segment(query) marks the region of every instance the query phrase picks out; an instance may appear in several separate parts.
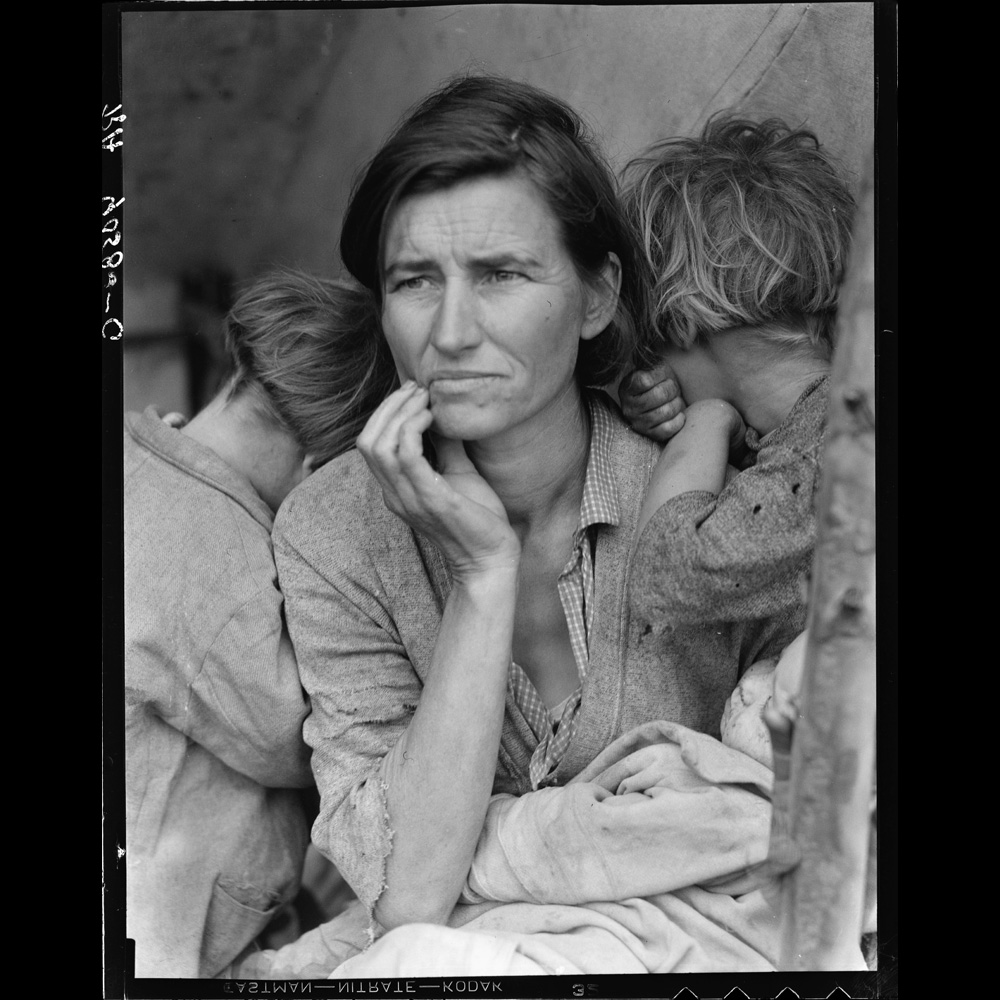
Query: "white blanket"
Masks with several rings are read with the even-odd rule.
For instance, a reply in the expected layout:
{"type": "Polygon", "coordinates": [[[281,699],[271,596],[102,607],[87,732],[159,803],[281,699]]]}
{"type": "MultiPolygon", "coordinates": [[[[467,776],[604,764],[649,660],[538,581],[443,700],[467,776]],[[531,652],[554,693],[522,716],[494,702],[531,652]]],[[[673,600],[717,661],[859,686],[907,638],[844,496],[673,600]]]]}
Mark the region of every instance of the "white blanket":
{"type": "MultiPolygon", "coordinates": [[[[668,722],[651,722],[618,739],[569,785],[515,797],[503,795],[492,800],[464,894],[447,927],[412,925],[392,930],[367,951],[344,962],[331,977],[678,972],[775,971],[779,948],[780,920],[771,900],[777,900],[776,883],[759,868],[767,853],[772,775],[764,765],[708,736],[668,722]]],[[[858,946],[856,969],[866,968],[858,946]]]]}

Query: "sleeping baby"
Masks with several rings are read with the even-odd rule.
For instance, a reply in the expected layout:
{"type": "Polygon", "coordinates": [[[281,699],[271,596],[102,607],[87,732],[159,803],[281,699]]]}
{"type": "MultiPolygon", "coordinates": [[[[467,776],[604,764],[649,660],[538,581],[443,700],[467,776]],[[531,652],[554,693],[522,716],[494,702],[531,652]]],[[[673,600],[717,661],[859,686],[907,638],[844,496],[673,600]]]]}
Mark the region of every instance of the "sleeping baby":
{"type": "Polygon", "coordinates": [[[791,727],[798,715],[798,697],[802,679],[807,634],[804,630],[784,650],[778,660],[768,659],[754,664],[744,673],[732,694],[724,710],[721,723],[722,742],[731,748],[745,753],[773,770],[773,754],[768,722],[790,739],[791,727]]]}

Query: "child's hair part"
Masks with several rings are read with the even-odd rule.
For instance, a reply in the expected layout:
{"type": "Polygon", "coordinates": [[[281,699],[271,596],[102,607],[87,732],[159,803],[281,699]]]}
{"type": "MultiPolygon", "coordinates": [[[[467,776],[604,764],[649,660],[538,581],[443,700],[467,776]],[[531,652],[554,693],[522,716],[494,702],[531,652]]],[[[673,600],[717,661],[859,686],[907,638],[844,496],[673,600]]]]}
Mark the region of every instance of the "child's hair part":
{"type": "Polygon", "coordinates": [[[254,281],[239,297],[226,318],[226,345],[232,370],[227,387],[227,398],[251,392],[262,414],[290,432],[318,466],[352,448],[368,417],[396,384],[396,371],[379,328],[373,295],[355,282],[319,278],[285,268],[254,281]]]}
{"type": "Polygon", "coordinates": [[[724,112],[712,116],[699,139],[671,138],[657,143],[625,168],[627,207],[645,250],[648,288],[646,338],[638,354],[644,361],[658,353],[655,341],[665,340],[685,348],[714,331],[752,325],[786,347],[806,347],[828,359],[832,353],[836,302],[850,245],[855,200],[840,169],[809,129],[793,129],[777,118],[756,122],[724,112]]]}

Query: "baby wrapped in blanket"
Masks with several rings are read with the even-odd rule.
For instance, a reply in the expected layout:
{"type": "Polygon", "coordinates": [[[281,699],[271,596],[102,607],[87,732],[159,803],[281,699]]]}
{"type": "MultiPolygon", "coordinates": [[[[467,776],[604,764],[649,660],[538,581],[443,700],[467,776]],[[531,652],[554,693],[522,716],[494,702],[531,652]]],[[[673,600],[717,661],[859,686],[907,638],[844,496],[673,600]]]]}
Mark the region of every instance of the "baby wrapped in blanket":
{"type": "MultiPolygon", "coordinates": [[[[500,795],[493,798],[462,899],[446,927],[412,925],[393,930],[366,952],[340,965],[334,976],[536,974],[775,971],[780,935],[777,878],[767,860],[771,821],[772,755],[765,713],[777,723],[794,718],[806,642],[803,634],[776,660],[762,661],[746,671],[725,709],[721,741],[667,721],[650,721],[612,743],[574,782],[520,796],[500,795]]],[[[865,968],[859,947],[856,968],[865,968]]]]}
{"type": "Polygon", "coordinates": [[[741,677],[724,710],[721,723],[721,737],[724,744],[749,756],[773,770],[774,760],[771,735],[767,723],[768,717],[772,724],[786,730],[793,724],[798,712],[798,698],[804,666],[807,632],[802,632],[783,652],[777,661],[769,659],[753,664],[741,677]]]}
{"type": "MultiPolygon", "coordinates": [[[[287,948],[255,956],[254,978],[296,978],[296,967],[307,961],[305,976],[339,978],[604,973],[775,971],[779,948],[778,879],[767,864],[771,827],[772,753],[767,718],[780,729],[795,718],[806,643],[804,632],[778,657],[755,664],[745,672],[724,710],[721,741],[667,721],[649,721],[615,741],[574,782],[520,796],[498,795],[492,800],[462,898],[446,926],[410,924],[391,931],[366,948],[363,908],[356,907],[287,948]]],[[[859,946],[855,968],[866,968],[859,946]]]]}

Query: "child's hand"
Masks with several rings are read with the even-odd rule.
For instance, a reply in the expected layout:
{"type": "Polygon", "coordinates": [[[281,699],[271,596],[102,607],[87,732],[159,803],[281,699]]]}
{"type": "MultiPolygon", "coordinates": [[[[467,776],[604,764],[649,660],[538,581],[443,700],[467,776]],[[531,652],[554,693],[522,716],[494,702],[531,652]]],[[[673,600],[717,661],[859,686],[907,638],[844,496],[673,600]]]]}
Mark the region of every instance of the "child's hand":
{"type": "Polygon", "coordinates": [[[636,370],[625,377],[619,387],[619,394],[624,415],[634,430],[656,441],[665,442],[678,432],[685,423],[684,404],[676,377],[671,367],[665,362],[660,362],[655,368],[647,370],[636,370]]]}

